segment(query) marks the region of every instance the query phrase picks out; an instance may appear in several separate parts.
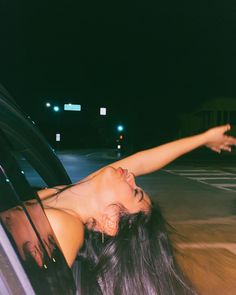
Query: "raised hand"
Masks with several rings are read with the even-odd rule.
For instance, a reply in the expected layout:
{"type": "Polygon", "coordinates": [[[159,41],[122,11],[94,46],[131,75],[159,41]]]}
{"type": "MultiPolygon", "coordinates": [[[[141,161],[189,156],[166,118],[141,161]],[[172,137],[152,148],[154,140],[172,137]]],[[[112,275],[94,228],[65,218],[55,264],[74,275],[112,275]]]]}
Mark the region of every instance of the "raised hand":
{"type": "Polygon", "coordinates": [[[210,129],[205,132],[204,131],[204,136],[206,136],[206,142],[208,142],[204,145],[213,151],[220,153],[222,149],[223,150],[226,151],[231,152],[231,148],[232,146],[236,146],[236,138],[228,135],[226,134],[225,133],[231,129],[231,128],[230,124],[225,124],[227,125],[218,126],[210,129]]]}

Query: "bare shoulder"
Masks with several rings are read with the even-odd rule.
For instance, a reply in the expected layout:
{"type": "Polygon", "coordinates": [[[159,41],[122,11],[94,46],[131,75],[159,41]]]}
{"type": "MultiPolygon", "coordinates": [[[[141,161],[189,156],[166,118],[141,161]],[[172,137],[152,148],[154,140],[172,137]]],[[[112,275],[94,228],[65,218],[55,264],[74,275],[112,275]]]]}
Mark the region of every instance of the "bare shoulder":
{"type": "Polygon", "coordinates": [[[82,247],[84,239],[84,226],[81,221],[77,218],[63,211],[55,209],[44,209],[47,217],[55,234],[60,246],[63,253],[69,266],[71,266],[75,259],[80,248],[82,247]]]}

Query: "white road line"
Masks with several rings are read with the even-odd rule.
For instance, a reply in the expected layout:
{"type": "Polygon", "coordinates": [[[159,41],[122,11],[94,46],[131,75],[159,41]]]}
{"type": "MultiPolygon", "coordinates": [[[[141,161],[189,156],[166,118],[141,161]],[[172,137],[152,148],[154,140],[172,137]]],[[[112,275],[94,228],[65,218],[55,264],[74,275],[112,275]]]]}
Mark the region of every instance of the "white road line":
{"type": "Polygon", "coordinates": [[[219,172],[215,172],[213,173],[209,171],[210,172],[196,173],[178,173],[178,175],[183,176],[195,176],[200,175],[198,176],[209,175],[216,176],[220,175],[218,176],[225,175],[235,175],[232,173],[228,173],[224,172],[226,173],[219,172]]]}
{"type": "Polygon", "coordinates": [[[190,179],[198,181],[201,180],[222,180],[220,179],[225,180],[231,180],[236,179],[236,177],[187,177],[190,179]]]}
{"type": "MultiPolygon", "coordinates": [[[[173,169],[169,170],[167,169],[163,169],[164,171],[171,172],[183,172],[181,171],[186,172],[197,172],[195,171],[200,172],[208,171],[210,170],[202,169],[196,169],[192,170],[186,169],[173,169]]],[[[211,170],[217,172],[220,170],[211,170]]]]}
{"type": "MultiPolygon", "coordinates": [[[[234,191],[233,186],[221,185],[211,183],[202,181],[197,181],[206,185],[208,185],[214,187],[218,189],[220,189],[228,191],[235,192],[235,189],[234,191]]],[[[236,188],[236,185],[235,186],[236,188]]]]}
{"type": "Polygon", "coordinates": [[[183,249],[191,248],[194,249],[225,249],[231,252],[236,255],[236,243],[178,243],[177,246],[183,249]]]}
{"type": "Polygon", "coordinates": [[[218,189],[222,189],[228,191],[236,191],[230,188],[228,188],[224,186],[218,186],[214,184],[202,181],[197,181],[199,182],[203,184],[204,184],[214,187],[218,189]]]}
{"type": "Polygon", "coordinates": [[[236,184],[224,183],[214,183],[208,182],[206,181],[213,180],[220,180],[218,181],[225,180],[232,180],[232,181],[236,180],[236,174],[234,173],[228,172],[224,172],[220,170],[216,170],[196,169],[192,170],[188,169],[180,169],[166,170],[162,169],[166,172],[180,176],[186,177],[188,179],[196,181],[200,183],[214,187],[218,189],[220,189],[228,191],[235,192],[236,184]]]}
{"type": "Polygon", "coordinates": [[[213,184],[214,186],[221,187],[236,187],[236,184],[229,184],[225,183],[227,184],[222,183],[224,184],[220,183],[218,184],[213,184]]]}

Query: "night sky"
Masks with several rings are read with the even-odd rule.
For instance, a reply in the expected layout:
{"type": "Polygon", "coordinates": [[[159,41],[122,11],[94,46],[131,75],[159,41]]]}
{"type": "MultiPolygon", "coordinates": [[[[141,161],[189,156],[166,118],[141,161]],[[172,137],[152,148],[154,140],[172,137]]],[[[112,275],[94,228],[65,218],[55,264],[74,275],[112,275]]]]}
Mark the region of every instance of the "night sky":
{"type": "MultiPolygon", "coordinates": [[[[100,105],[106,105],[112,114],[107,122],[113,126],[118,121],[126,125],[127,136],[132,134],[133,140],[149,144],[175,137],[178,127],[178,113],[191,111],[208,98],[220,96],[236,97],[236,1],[202,1],[77,1],[23,1],[1,0],[1,81],[22,108],[34,118],[44,131],[45,114],[44,103],[48,98],[62,104],[66,102],[81,103],[92,109],[100,105]]],[[[87,122],[82,128],[86,129],[87,122]]]]}

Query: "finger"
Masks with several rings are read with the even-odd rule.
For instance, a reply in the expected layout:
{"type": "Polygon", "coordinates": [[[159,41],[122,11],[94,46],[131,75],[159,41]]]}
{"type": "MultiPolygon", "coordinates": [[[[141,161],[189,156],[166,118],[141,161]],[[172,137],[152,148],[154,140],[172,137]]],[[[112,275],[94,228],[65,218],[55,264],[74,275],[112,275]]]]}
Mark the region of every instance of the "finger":
{"type": "Polygon", "coordinates": [[[220,148],[212,147],[210,149],[215,152],[220,153],[221,153],[221,149],[220,148]]]}
{"type": "Polygon", "coordinates": [[[236,138],[229,136],[225,136],[224,139],[225,140],[224,144],[232,145],[236,145],[236,138]]]}
{"type": "Polygon", "coordinates": [[[222,145],[224,146],[221,146],[221,149],[225,151],[231,152],[231,147],[226,145],[222,145]]]}
{"type": "Polygon", "coordinates": [[[223,128],[222,129],[223,133],[224,133],[230,130],[231,129],[231,125],[230,124],[226,124],[219,127],[223,128]]]}
{"type": "Polygon", "coordinates": [[[229,140],[231,143],[236,144],[236,138],[231,136],[226,140],[229,140]]]}

